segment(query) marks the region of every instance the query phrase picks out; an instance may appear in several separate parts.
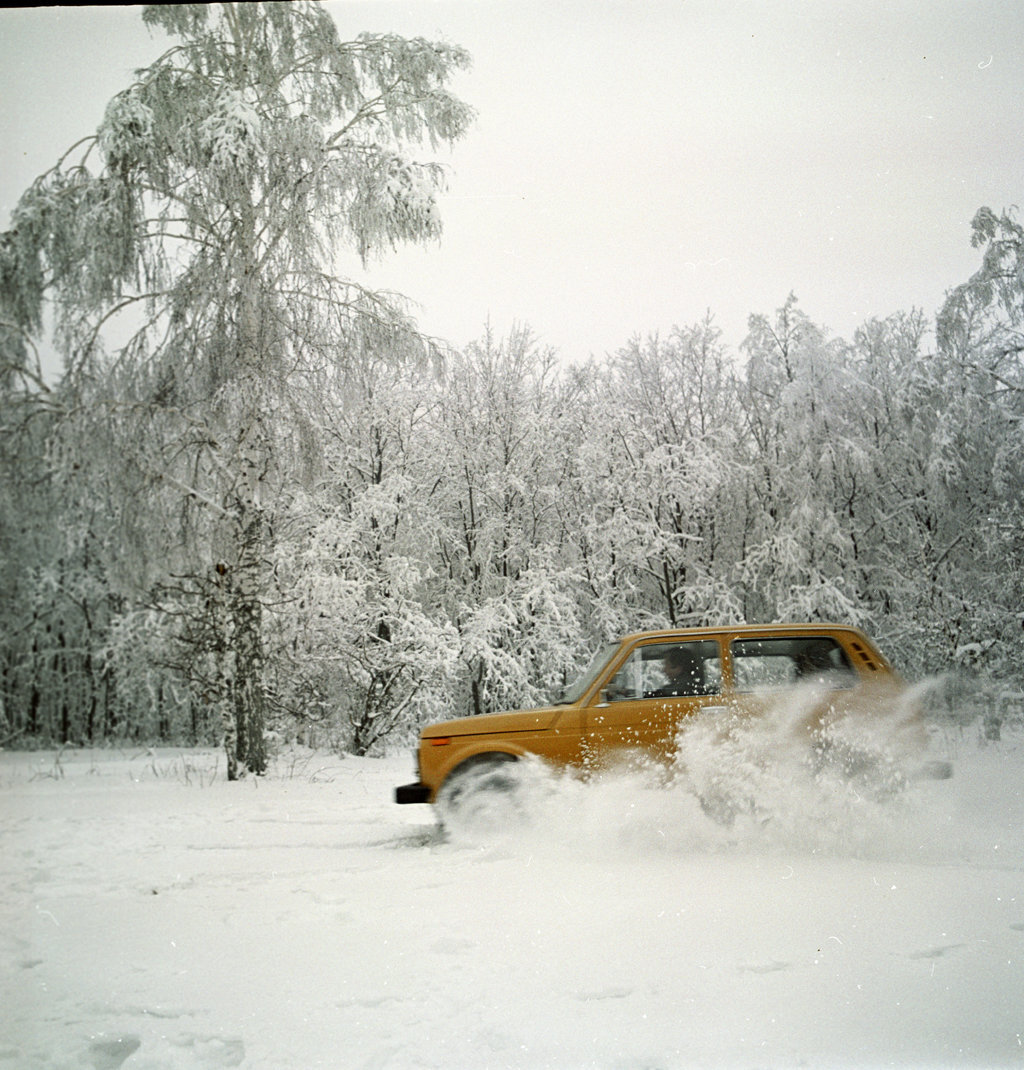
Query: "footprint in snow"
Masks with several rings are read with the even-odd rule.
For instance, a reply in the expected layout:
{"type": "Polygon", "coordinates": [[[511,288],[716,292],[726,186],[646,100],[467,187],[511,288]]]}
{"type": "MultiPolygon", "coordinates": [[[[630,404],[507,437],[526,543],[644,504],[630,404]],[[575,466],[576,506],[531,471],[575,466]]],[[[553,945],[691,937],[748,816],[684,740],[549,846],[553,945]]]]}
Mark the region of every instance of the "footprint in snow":
{"type": "Polygon", "coordinates": [[[100,1037],[93,1039],[89,1046],[86,1057],[90,1066],[95,1070],[118,1070],[126,1060],[140,1048],[141,1042],[137,1036],[133,1035],[112,1037],[100,1037]]]}
{"type": "MultiPolygon", "coordinates": [[[[214,1070],[241,1066],[245,1058],[245,1046],[240,1038],[228,1036],[205,1036],[190,1034],[184,1034],[174,1037],[162,1037],[154,1044],[147,1043],[144,1054],[153,1065],[170,1066],[184,1070],[214,1070]]],[[[82,1061],[93,1070],[118,1070],[143,1046],[139,1036],[130,1034],[123,1036],[100,1036],[91,1041],[82,1061]]]]}
{"type": "Polygon", "coordinates": [[[432,944],[430,949],[432,953],[451,955],[457,955],[473,950],[477,945],[472,941],[456,937],[445,937],[436,941],[432,944]]]}
{"type": "Polygon", "coordinates": [[[965,946],[962,942],[956,944],[939,946],[910,953],[907,957],[914,960],[920,960],[935,959],[943,957],[949,952],[956,950],[965,946]]]}
{"type": "Polygon", "coordinates": [[[604,989],[587,992],[578,992],[575,997],[578,1001],[586,1002],[623,999],[633,995],[633,989],[622,987],[610,987],[604,989]]]}
{"type": "Polygon", "coordinates": [[[759,974],[766,974],[790,969],[792,964],[787,962],[773,960],[767,962],[742,965],[738,967],[740,972],[759,974]]]}

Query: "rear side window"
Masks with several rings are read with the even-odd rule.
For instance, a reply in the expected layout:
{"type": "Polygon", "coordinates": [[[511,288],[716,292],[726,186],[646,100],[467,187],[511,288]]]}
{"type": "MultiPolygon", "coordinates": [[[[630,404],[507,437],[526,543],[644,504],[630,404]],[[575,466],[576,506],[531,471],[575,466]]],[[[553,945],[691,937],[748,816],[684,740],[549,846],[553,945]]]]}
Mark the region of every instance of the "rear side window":
{"type": "Polygon", "coordinates": [[[731,646],[734,686],[739,691],[756,691],[788,688],[803,683],[811,683],[835,689],[849,688],[855,684],[855,675],[844,650],[835,639],[828,637],[790,637],[735,640],[731,646]]]}

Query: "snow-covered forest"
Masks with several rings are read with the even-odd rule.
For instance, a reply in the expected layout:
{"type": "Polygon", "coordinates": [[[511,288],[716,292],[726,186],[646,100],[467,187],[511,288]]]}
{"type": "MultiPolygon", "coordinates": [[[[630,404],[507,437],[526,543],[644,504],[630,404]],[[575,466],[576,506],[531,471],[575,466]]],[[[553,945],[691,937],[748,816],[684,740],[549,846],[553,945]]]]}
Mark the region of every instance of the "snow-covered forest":
{"type": "Polygon", "coordinates": [[[363,755],[406,742],[425,719],[543,703],[600,640],[644,627],[741,621],[838,619],[863,626],[910,677],[958,670],[979,703],[1019,713],[1024,633],[1024,230],[1014,210],[979,208],[973,226],[978,272],[951,284],[944,306],[868,319],[850,340],[831,336],[782,286],[778,309],[754,311],[739,353],[725,348],[712,316],[658,337],[643,331],[585,366],[568,366],[525,326],[456,351],[419,333],[400,302],[337,273],[339,253],[379,256],[401,243],[437,240],[444,176],[430,150],[471,134],[472,110],[446,87],[468,57],[454,45],[369,35],[342,42],[330,16],[313,4],[147,7],[144,18],[172,35],[173,46],[111,102],[99,127],[26,191],[0,241],[0,744],[122,741],[209,744],[227,736],[232,769],[263,771],[266,734],[363,755]],[[54,345],[63,362],[57,381],[43,373],[41,354],[54,345]]]}

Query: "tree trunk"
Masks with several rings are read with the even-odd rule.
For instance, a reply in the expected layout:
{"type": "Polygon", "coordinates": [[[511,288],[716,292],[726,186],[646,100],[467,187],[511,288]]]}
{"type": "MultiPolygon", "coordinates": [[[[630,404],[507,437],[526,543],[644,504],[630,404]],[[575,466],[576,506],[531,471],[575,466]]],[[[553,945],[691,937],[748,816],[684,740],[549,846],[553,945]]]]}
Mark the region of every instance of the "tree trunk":
{"type": "Polygon", "coordinates": [[[231,614],[234,676],[233,685],[234,713],[236,728],[236,755],[240,767],[260,776],[266,772],[264,662],[262,626],[262,600],[261,549],[263,545],[263,518],[258,512],[241,534],[241,556],[232,591],[231,614]]]}
{"type": "MultiPolygon", "coordinates": [[[[241,274],[245,285],[239,296],[238,347],[240,421],[235,458],[237,481],[226,519],[231,526],[230,541],[237,553],[229,587],[226,619],[222,622],[230,629],[230,649],[224,665],[231,672],[227,694],[234,722],[234,768],[230,754],[228,760],[229,780],[249,771],[261,776],[266,770],[263,622],[264,571],[268,536],[261,491],[271,457],[266,428],[265,379],[267,371],[261,327],[255,265],[251,261],[253,247],[251,243],[244,251],[250,261],[241,274]]],[[[243,233],[255,235],[248,201],[242,210],[243,233]]]]}

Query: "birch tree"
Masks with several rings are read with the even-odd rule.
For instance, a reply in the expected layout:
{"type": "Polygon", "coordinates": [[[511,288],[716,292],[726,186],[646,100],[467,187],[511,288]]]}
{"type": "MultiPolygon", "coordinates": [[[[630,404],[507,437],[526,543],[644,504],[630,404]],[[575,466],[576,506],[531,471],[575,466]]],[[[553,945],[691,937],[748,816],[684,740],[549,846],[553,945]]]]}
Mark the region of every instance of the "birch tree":
{"type": "MultiPolygon", "coordinates": [[[[167,548],[178,594],[191,601],[204,626],[195,630],[207,665],[202,698],[218,710],[225,729],[230,777],[265,768],[264,615],[273,583],[268,564],[276,511],[303,459],[315,458],[306,406],[335,367],[379,343],[416,335],[400,308],[341,275],[339,253],[355,253],[364,260],[406,242],[435,240],[441,231],[436,197],[444,176],[436,162],[414,160],[412,150],[455,141],[467,131],[471,111],[446,88],[451,75],[469,62],[465,51],[447,44],[366,34],[344,42],[329,14],[314,3],[146,6],[142,18],[177,41],[110,103],[97,134],[78,143],[24,194],[0,246],[4,320],[29,333],[42,331],[44,302],[51,299],[74,414],[115,410],[124,417],[122,444],[152,495],[162,522],[173,515],[184,521],[167,548]]],[[[158,568],[132,581],[150,588],[161,579],[158,568]]]]}

